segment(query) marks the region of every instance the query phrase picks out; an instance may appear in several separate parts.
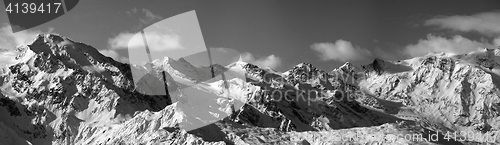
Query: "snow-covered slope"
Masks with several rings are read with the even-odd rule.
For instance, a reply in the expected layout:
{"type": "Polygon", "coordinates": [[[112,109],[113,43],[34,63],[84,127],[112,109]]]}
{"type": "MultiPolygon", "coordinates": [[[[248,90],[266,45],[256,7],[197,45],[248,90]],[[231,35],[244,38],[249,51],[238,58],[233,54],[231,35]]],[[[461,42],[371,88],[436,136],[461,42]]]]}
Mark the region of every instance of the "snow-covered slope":
{"type": "MultiPolygon", "coordinates": [[[[116,143],[124,142],[132,144],[152,142],[139,139],[123,141],[131,133],[137,134],[136,130],[122,131],[120,127],[131,128],[127,123],[135,124],[143,115],[160,114],[156,117],[169,119],[160,111],[175,112],[176,116],[182,116],[180,120],[169,125],[180,125],[178,129],[170,132],[184,134],[184,136],[174,136],[177,143],[203,143],[199,138],[186,132],[207,125],[227,117],[231,110],[243,105],[242,87],[230,87],[234,91],[228,91],[219,87],[222,77],[210,78],[208,72],[197,74],[201,69],[192,67],[188,62],[181,60],[160,65],[157,59],[154,63],[154,70],[148,70],[142,66],[122,64],[100,54],[96,49],[82,43],[76,42],[61,36],[49,34],[37,36],[33,43],[19,48],[15,53],[14,62],[3,66],[1,76],[2,104],[0,108],[0,115],[5,116],[0,119],[7,133],[16,132],[8,136],[10,142],[26,141],[38,144],[76,144],[101,143],[99,139],[110,136],[105,131],[112,132],[117,131],[126,135],[116,137],[116,143]],[[188,80],[197,80],[192,84],[186,84],[176,81],[176,77],[188,80]],[[163,82],[161,70],[167,70],[166,78],[167,82],[163,82]],[[169,95],[165,93],[165,83],[168,87],[169,95]],[[94,132],[99,129],[103,134],[94,132]],[[212,80],[205,82],[198,82],[210,79],[212,80]],[[194,69],[193,74],[188,73],[194,69]]],[[[242,78],[233,74],[233,79],[242,78]]]]}
{"type": "MultiPolygon", "coordinates": [[[[361,82],[360,87],[365,89],[370,93],[382,100],[393,102],[399,102],[401,106],[405,106],[409,109],[411,113],[406,112],[409,110],[401,110],[394,112],[398,115],[403,116],[412,116],[411,118],[418,120],[426,120],[432,124],[434,129],[441,132],[450,131],[455,132],[465,132],[473,134],[477,137],[488,135],[495,135],[500,128],[500,87],[500,78],[498,72],[499,64],[499,49],[487,49],[485,48],[468,54],[452,55],[441,53],[428,54],[427,56],[393,62],[380,60],[376,60],[371,64],[354,68],[351,70],[367,75],[361,82]]],[[[476,138],[467,138],[472,141],[476,138]]]]}
{"type": "Polygon", "coordinates": [[[283,73],[240,61],[224,66],[216,64],[206,67],[195,67],[183,59],[175,60],[167,57],[152,61],[152,67],[124,64],[104,56],[91,46],[61,36],[49,34],[36,36],[33,43],[18,48],[14,51],[1,51],[0,91],[0,144],[291,144],[326,143],[341,144],[345,143],[366,144],[377,142],[385,144],[415,144],[478,143],[473,141],[463,141],[435,142],[427,140],[409,141],[399,134],[421,134],[425,136],[434,131],[471,131],[483,134],[498,131],[499,121],[499,51],[486,49],[464,55],[432,54],[428,56],[393,62],[378,59],[369,65],[357,66],[348,63],[330,72],[320,70],[308,63],[302,63],[283,73]],[[358,134],[357,139],[337,140],[336,135],[346,138],[353,134],[358,134]]]}
{"type": "Polygon", "coordinates": [[[18,48],[16,63],[2,67],[3,73],[0,77],[2,81],[1,88],[4,100],[12,104],[7,107],[0,107],[1,117],[0,122],[9,127],[19,136],[35,144],[60,144],[67,143],[71,144],[76,142],[75,135],[82,133],[80,128],[102,127],[128,120],[136,111],[151,110],[159,110],[171,103],[168,95],[144,95],[134,90],[130,72],[130,66],[122,64],[102,55],[95,49],[82,43],[75,42],[69,39],[55,35],[38,35],[32,44],[18,48]]]}

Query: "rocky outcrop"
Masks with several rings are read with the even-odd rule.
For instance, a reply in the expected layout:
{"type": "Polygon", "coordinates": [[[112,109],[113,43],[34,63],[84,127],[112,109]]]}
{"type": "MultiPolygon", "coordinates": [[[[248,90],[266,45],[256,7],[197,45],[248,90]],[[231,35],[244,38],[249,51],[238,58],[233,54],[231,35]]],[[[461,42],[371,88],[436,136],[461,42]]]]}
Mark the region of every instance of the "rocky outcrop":
{"type": "MultiPolygon", "coordinates": [[[[363,82],[361,86],[379,98],[390,101],[403,103],[402,105],[410,107],[414,109],[412,116],[419,119],[426,119],[437,126],[436,130],[443,131],[469,132],[478,136],[491,135],[499,130],[499,104],[500,100],[499,83],[499,79],[497,71],[499,67],[498,63],[499,49],[481,49],[479,51],[461,55],[449,55],[442,53],[430,54],[423,57],[395,62],[383,61],[377,61],[369,65],[358,67],[368,76],[363,82]]],[[[399,114],[406,114],[400,111],[399,114]]]]}
{"type": "Polygon", "coordinates": [[[1,98],[3,107],[0,107],[3,116],[0,120],[4,125],[8,126],[21,137],[33,143],[40,144],[72,144],[76,142],[75,136],[80,133],[79,127],[104,124],[126,120],[127,116],[132,116],[134,112],[148,110],[157,111],[172,103],[168,95],[145,95],[135,91],[129,66],[115,61],[98,53],[95,49],[87,45],[73,41],[57,35],[38,35],[32,44],[22,47],[18,49],[17,63],[5,68],[6,73],[2,74],[2,93],[7,95],[1,98]]]}

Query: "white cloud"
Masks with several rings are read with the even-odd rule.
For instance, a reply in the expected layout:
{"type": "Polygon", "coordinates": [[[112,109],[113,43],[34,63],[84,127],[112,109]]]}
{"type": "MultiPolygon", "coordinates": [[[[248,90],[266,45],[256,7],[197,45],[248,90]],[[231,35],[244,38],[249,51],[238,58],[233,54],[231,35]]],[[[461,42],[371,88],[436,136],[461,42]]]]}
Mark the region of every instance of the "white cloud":
{"type": "Polygon", "coordinates": [[[472,40],[459,35],[456,35],[451,38],[442,37],[428,34],[426,39],[420,39],[416,44],[412,44],[405,46],[401,49],[388,51],[376,48],[370,49],[361,48],[350,43],[350,42],[342,40],[337,40],[336,43],[318,43],[311,45],[312,49],[316,51],[322,61],[334,60],[343,62],[366,63],[370,63],[375,58],[380,58],[386,60],[398,60],[416,57],[423,56],[429,53],[438,52],[443,52],[451,54],[463,54],[475,51],[479,48],[497,48],[500,44],[500,37],[497,38],[490,42],[485,41],[487,40],[479,41],[472,40]]]}
{"type": "Polygon", "coordinates": [[[500,46],[500,11],[495,12],[485,12],[467,16],[462,15],[448,16],[440,16],[428,20],[423,23],[427,26],[437,26],[443,29],[448,29],[463,32],[477,32],[486,36],[495,37],[490,43],[488,39],[483,38],[479,41],[469,39],[459,35],[449,38],[428,34],[426,39],[421,39],[415,44],[411,44],[397,50],[391,51],[384,51],[378,48],[368,49],[363,48],[354,45],[350,42],[342,40],[338,40],[334,43],[316,43],[311,46],[312,50],[316,51],[322,61],[334,60],[344,62],[366,62],[370,61],[374,58],[379,58],[388,60],[403,59],[410,57],[422,56],[432,52],[442,52],[454,54],[462,54],[477,50],[479,48],[496,48],[500,46]]]}
{"type": "MultiPolygon", "coordinates": [[[[145,33],[148,45],[151,51],[159,51],[170,50],[181,49],[184,47],[180,44],[181,39],[178,35],[170,33],[160,33],[159,31],[155,32],[156,31],[151,31],[145,33]]],[[[143,39],[141,33],[137,33],[137,35],[132,33],[126,32],[119,34],[113,38],[110,38],[108,41],[109,47],[112,49],[135,49],[139,48],[140,49],[144,49],[144,44],[143,39]]]]}
{"type": "Polygon", "coordinates": [[[139,26],[139,28],[141,28],[145,25],[148,25],[154,23],[163,19],[164,18],[160,15],[156,14],[151,11],[147,9],[142,8],[144,9],[139,10],[136,8],[133,9],[129,11],[126,11],[127,14],[132,15],[140,15],[137,17],[140,17],[139,20],[141,22],[139,26]]]}
{"type": "Polygon", "coordinates": [[[11,26],[7,24],[2,24],[4,25],[0,30],[0,44],[1,44],[0,48],[7,49],[12,49],[20,45],[22,45],[30,43],[35,39],[38,34],[43,33],[53,33],[54,28],[49,28],[47,32],[43,32],[38,30],[28,30],[20,31],[16,33],[12,33],[12,31],[11,26]]]}
{"type": "MultiPolygon", "coordinates": [[[[479,48],[495,48],[494,45],[487,42],[480,42],[468,39],[459,35],[455,35],[454,37],[450,39],[429,34],[426,39],[421,39],[417,44],[413,44],[406,46],[405,51],[408,54],[413,57],[425,55],[430,52],[442,52],[456,54],[462,54],[470,52],[475,51],[479,48]]],[[[493,43],[498,43],[497,41],[493,43]]]]}
{"type": "Polygon", "coordinates": [[[145,18],[141,18],[140,20],[142,20],[140,21],[146,24],[150,23],[154,23],[155,21],[162,20],[163,18],[162,16],[155,14],[149,10],[147,9],[142,9],[142,11],[145,15],[145,18]]]}
{"type": "Polygon", "coordinates": [[[431,19],[425,21],[425,25],[433,25],[438,26],[445,29],[449,29],[466,32],[475,31],[487,35],[496,35],[500,34],[500,11],[495,12],[488,12],[478,13],[473,15],[467,16],[462,15],[448,16],[442,16],[431,19]]]}
{"type": "Polygon", "coordinates": [[[99,50],[100,53],[106,56],[113,58],[114,60],[126,63],[129,63],[129,59],[125,57],[121,57],[118,52],[114,51],[116,50],[111,50],[107,49],[105,50],[99,50]]]}
{"type": "Polygon", "coordinates": [[[260,67],[268,67],[274,69],[276,69],[281,66],[282,62],[282,60],[278,57],[273,54],[266,57],[255,58],[254,55],[248,52],[245,52],[241,54],[241,57],[242,61],[254,64],[260,67]]]}
{"type": "Polygon", "coordinates": [[[493,44],[498,47],[500,47],[500,37],[497,37],[499,38],[495,38],[493,41],[493,44]]]}
{"type": "Polygon", "coordinates": [[[344,62],[364,63],[373,61],[374,57],[372,53],[367,49],[352,45],[352,43],[348,41],[342,40],[338,40],[334,43],[316,43],[311,46],[311,49],[317,52],[317,54],[320,58],[320,59],[324,61],[333,60],[344,62]]]}
{"type": "MultiPolygon", "coordinates": [[[[140,22],[138,28],[145,31],[147,41],[149,48],[153,51],[160,51],[167,50],[178,49],[182,48],[180,41],[180,37],[173,33],[166,33],[172,30],[162,25],[156,24],[143,29],[143,26],[151,24],[163,19],[163,17],[159,15],[155,14],[151,11],[147,9],[140,9],[135,8],[129,11],[126,11],[127,14],[134,15],[139,14],[139,18],[140,22]]],[[[108,40],[109,47],[112,49],[118,49],[137,48],[144,49],[144,45],[143,40],[141,33],[136,33],[136,34],[128,32],[123,32],[108,40]]]]}

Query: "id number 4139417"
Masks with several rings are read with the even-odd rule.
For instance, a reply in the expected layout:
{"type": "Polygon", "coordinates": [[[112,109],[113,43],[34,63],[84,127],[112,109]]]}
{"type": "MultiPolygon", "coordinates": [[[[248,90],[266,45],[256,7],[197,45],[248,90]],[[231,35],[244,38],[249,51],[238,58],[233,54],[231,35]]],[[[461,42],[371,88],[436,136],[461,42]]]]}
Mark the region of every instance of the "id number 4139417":
{"type": "Polygon", "coordinates": [[[62,4],[63,3],[8,3],[6,9],[4,10],[8,13],[22,13],[27,14],[32,13],[30,14],[37,13],[56,13],[60,12],[60,8],[62,4]]]}

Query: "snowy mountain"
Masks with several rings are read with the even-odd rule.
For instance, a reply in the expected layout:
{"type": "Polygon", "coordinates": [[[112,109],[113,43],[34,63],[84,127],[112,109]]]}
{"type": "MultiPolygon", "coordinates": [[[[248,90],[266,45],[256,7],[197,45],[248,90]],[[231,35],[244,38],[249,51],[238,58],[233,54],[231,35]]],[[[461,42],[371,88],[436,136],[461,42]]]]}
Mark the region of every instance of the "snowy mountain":
{"type": "Polygon", "coordinates": [[[499,128],[500,101],[498,87],[500,62],[498,49],[482,49],[469,54],[453,55],[438,53],[416,58],[394,62],[377,59],[372,64],[360,66],[348,63],[330,72],[321,70],[308,63],[302,63],[283,73],[240,61],[224,66],[215,64],[208,67],[196,67],[183,59],[176,60],[166,57],[147,64],[153,67],[124,64],[102,55],[95,48],[62,36],[50,34],[37,36],[31,44],[19,47],[14,51],[0,51],[2,63],[0,74],[0,144],[296,144],[343,144],[347,143],[362,144],[380,143],[385,144],[474,144],[482,142],[500,143],[495,133],[499,128]],[[461,140],[460,136],[450,140],[443,137],[445,131],[470,132],[478,136],[494,135],[482,141],[471,137],[461,140]],[[408,140],[404,135],[421,135],[422,139],[408,140]],[[439,140],[428,140],[432,134],[439,134],[439,140]],[[164,83],[162,72],[166,72],[164,83]]]}
{"type": "Polygon", "coordinates": [[[494,137],[498,143],[499,136],[495,136],[499,128],[499,120],[500,108],[498,67],[499,63],[498,58],[500,49],[492,49],[482,48],[477,51],[466,54],[454,55],[443,53],[432,53],[425,56],[393,62],[376,59],[373,63],[363,66],[356,66],[348,69],[353,72],[364,74],[366,77],[360,80],[359,87],[364,89],[369,94],[359,99],[365,105],[380,109],[399,117],[428,124],[430,129],[441,132],[462,132],[461,136],[467,141],[476,142],[482,142],[487,135],[492,141],[494,137]],[[375,100],[367,96],[376,96],[375,100]],[[472,134],[468,138],[465,133],[472,134]],[[400,107],[394,107],[395,104],[400,107]]]}
{"type": "Polygon", "coordinates": [[[79,142],[74,137],[87,133],[83,130],[90,130],[95,127],[105,127],[128,120],[137,111],[151,110],[158,111],[172,103],[168,95],[144,95],[133,90],[130,67],[126,64],[122,64],[102,55],[95,49],[90,46],[55,35],[38,35],[32,44],[18,48],[16,52],[15,63],[2,68],[3,72],[1,77],[2,103],[0,111],[3,116],[0,121],[23,139],[36,144],[67,143],[71,144],[79,142]]]}

